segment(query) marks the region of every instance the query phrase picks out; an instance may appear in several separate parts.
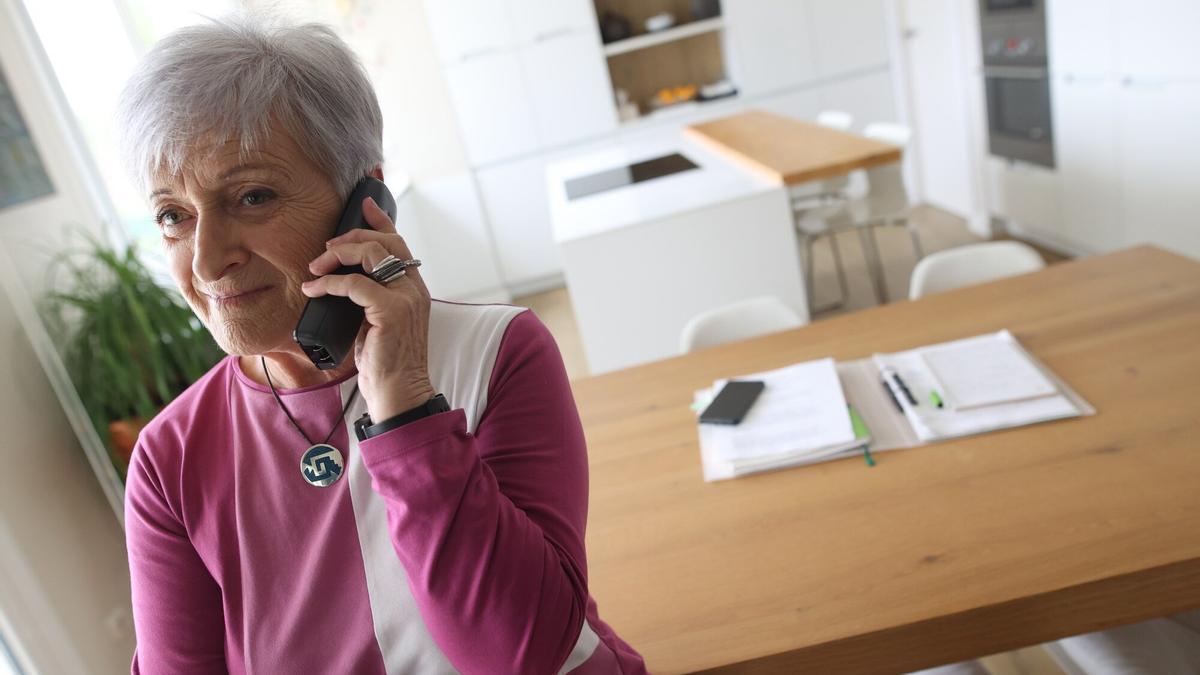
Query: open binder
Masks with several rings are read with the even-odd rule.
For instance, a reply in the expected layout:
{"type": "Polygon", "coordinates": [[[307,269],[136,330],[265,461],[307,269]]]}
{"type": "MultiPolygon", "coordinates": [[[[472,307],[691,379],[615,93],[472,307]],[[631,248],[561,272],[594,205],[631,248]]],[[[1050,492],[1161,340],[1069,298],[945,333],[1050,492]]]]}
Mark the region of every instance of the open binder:
{"type": "MultiPolygon", "coordinates": [[[[763,471],[830,460],[853,455],[913,447],[942,440],[1059,419],[1095,414],[1095,409],[1021,346],[1011,332],[1003,331],[869,358],[837,363],[827,359],[737,378],[765,380],[769,384],[755,407],[738,428],[699,424],[701,456],[705,481],[716,481],[763,471]],[[795,433],[788,438],[788,410],[770,401],[771,392],[813,383],[827,400],[822,412],[826,422],[813,432],[813,425],[796,420],[795,433]],[[837,386],[818,380],[824,368],[835,368],[837,386]],[[749,450],[744,440],[761,438],[770,446],[749,450]],[[801,376],[814,378],[806,383],[794,378],[801,376]],[[763,427],[770,427],[771,435],[762,434],[763,427]]],[[[725,382],[717,381],[712,388],[696,392],[696,408],[701,408],[725,382]]],[[[814,396],[813,386],[806,388],[805,395],[814,396]]]]}

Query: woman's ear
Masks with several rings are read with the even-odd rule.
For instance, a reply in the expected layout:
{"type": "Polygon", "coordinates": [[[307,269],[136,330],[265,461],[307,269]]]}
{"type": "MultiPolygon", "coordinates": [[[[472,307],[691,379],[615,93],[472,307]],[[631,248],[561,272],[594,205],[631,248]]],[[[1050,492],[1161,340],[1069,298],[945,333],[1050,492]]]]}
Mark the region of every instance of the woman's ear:
{"type": "Polygon", "coordinates": [[[377,180],[384,181],[384,177],[381,165],[377,165],[370,171],[369,175],[377,180]]]}

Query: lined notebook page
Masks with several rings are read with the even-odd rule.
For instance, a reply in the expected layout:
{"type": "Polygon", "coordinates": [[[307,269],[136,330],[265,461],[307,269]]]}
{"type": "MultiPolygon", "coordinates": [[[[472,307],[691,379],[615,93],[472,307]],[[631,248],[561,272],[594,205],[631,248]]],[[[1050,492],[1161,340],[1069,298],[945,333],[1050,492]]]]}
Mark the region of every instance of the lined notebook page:
{"type": "Polygon", "coordinates": [[[941,386],[942,396],[951,408],[961,410],[1044,397],[1058,393],[1055,386],[1019,349],[1013,342],[996,335],[991,335],[923,350],[920,353],[936,382],[941,386]]]}

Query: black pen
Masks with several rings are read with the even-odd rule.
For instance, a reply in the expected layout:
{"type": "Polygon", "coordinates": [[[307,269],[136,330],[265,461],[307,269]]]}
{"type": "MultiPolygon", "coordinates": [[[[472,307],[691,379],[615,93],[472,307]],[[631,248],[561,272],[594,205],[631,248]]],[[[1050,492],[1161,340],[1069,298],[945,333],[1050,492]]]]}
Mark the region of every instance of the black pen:
{"type": "Polygon", "coordinates": [[[889,398],[895,406],[898,412],[903,413],[903,409],[895,394],[886,381],[881,380],[881,384],[887,393],[889,398]]]}
{"type": "Polygon", "coordinates": [[[918,406],[918,402],[904,382],[898,373],[894,372],[893,371],[892,376],[911,405],[915,407],[918,406]]]}

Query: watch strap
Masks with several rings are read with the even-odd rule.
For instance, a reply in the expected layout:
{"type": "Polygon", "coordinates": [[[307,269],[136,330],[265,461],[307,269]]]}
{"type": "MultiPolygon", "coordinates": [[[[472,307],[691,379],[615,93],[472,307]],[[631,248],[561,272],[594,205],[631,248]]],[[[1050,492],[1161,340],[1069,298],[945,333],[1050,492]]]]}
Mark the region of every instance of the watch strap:
{"type": "Polygon", "coordinates": [[[374,423],[367,412],[355,422],[355,432],[359,442],[369,439],[423,418],[450,411],[451,407],[443,394],[437,394],[425,403],[412,409],[398,414],[378,423],[374,423]]]}

